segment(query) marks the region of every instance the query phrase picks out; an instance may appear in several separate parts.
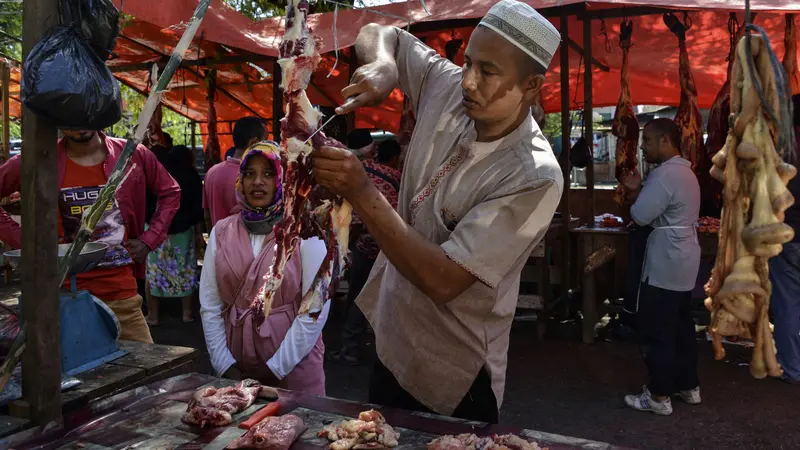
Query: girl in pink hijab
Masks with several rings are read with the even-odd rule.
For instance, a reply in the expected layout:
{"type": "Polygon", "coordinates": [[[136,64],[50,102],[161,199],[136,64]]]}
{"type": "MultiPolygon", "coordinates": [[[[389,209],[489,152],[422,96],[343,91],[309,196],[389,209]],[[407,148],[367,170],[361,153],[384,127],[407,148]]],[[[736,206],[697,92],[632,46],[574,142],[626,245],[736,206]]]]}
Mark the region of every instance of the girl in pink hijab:
{"type": "Polygon", "coordinates": [[[306,315],[298,315],[299,305],[325,255],[325,245],[316,238],[302,241],[287,263],[282,283],[274,298],[268,315],[251,310],[250,306],[263,284],[264,275],[269,271],[275,249],[275,241],[272,230],[283,214],[282,175],[278,145],[270,141],[264,141],[251,147],[242,159],[239,177],[236,184],[236,196],[241,212],[220,221],[211,231],[200,281],[201,318],[212,365],[218,375],[233,379],[254,378],[266,384],[325,396],[325,380],[323,368],[324,349],[321,334],[329,313],[330,301],[326,303],[317,321],[306,315]]]}

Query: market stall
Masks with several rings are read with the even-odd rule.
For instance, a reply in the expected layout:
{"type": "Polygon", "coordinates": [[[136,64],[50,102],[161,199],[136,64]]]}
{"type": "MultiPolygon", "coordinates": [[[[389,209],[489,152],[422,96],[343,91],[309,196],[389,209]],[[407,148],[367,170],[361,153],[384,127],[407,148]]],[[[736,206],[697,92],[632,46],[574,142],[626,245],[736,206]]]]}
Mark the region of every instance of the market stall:
{"type": "MultiPolygon", "coordinates": [[[[65,416],[65,428],[42,434],[21,432],[0,440],[0,445],[17,449],[40,448],[91,448],[102,449],[127,447],[150,448],[191,448],[211,450],[225,448],[248,431],[237,426],[268,406],[265,400],[260,400],[240,413],[235,415],[231,424],[219,427],[201,427],[184,423],[182,419],[195,392],[209,386],[220,387],[236,385],[235,381],[215,378],[207,375],[191,374],[171,378],[119,394],[100,404],[85,407],[65,416]]],[[[297,415],[304,424],[291,449],[327,448],[332,441],[319,435],[324,427],[358,417],[361,412],[376,409],[399,435],[396,445],[389,448],[406,449],[420,449],[440,436],[473,433],[483,436],[514,434],[543,448],[554,450],[579,449],[616,449],[621,448],[604,443],[546,433],[533,430],[466,421],[322,397],[316,397],[296,391],[279,391],[279,412],[280,416],[297,415]]]]}

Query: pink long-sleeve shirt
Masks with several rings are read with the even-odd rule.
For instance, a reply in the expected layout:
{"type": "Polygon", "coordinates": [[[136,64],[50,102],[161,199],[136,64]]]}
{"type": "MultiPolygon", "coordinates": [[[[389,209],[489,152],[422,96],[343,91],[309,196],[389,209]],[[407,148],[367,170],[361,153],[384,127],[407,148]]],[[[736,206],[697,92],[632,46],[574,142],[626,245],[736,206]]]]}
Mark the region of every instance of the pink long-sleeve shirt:
{"type": "MultiPolygon", "coordinates": [[[[179,185],[146,147],[139,144],[130,161],[136,166],[118,191],[116,197],[125,223],[128,239],[140,239],[151,249],[157,248],[166,238],[170,224],[180,205],[180,190],[179,185]],[[145,231],[146,193],[148,189],[157,197],[157,206],[147,231],[145,231]]],[[[21,154],[12,158],[0,167],[0,197],[5,197],[21,190],[21,154]]],[[[13,248],[21,248],[21,228],[13,219],[0,207],[0,241],[13,248]]],[[[118,159],[124,148],[126,140],[108,137],[100,133],[108,149],[108,156],[103,164],[106,177],[110,176],[118,159]]],[[[65,142],[61,139],[58,143],[58,161],[59,187],[63,184],[67,159],[65,142]]],[[[145,268],[141,265],[136,265],[133,270],[137,278],[144,278],[145,268]]]]}

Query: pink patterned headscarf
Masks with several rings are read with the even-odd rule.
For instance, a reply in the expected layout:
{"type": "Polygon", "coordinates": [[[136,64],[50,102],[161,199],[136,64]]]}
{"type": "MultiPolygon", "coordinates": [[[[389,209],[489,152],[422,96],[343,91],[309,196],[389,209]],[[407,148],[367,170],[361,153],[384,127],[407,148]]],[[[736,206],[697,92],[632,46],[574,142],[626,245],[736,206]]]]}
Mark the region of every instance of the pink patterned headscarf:
{"type": "Polygon", "coordinates": [[[253,145],[249,148],[242,159],[236,184],[235,193],[237,202],[241,209],[241,216],[250,232],[256,234],[268,234],[272,229],[272,225],[282,218],[283,210],[283,195],[282,188],[283,170],[279,155],[280,149],[278,143],[266,140],[253,145]],[[243,191],[242,177],[250,158],[259,155],[266,157],[273,165],[276,176],[276,192],[272,203],[264,208],[257,208],[250,205],[247,201],[243,191]]]}

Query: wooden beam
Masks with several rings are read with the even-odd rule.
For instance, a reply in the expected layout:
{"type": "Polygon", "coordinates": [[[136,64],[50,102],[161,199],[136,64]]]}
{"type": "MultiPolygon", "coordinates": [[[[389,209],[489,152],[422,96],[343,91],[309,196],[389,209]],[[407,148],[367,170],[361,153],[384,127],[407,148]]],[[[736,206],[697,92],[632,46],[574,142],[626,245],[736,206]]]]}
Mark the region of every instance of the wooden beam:
{"type": "MultiPolygon", "coordinates": [[[[583,54],[584,50],[580,46],[580,45],[573,40],[568,37],[566,39],[570,47],[579,54],[583,54]]],[[[606,72],[610,72],[610,68],[593,57],[592,60],[592,64],[602,71],[606,72]]],[[[563,22],[561,26],[566,26],[563,22]]],[[[564,34],[562,31],[562,37],[564,34]]]]}
{"type": "Polygon", "coordinates": [[[2,123],[0,126],[0,137],[2,140],[2,145],[0,145],[0,160],[4,162],[10,159],[10,86],[10,66],[6,63],[0,63],[0,83],[2,83],[2,91],[0,95],[2,103],[2,123]]]}
{"type": "MultiPolygon", "coordinates": [[[[430,21],[415,23],[411,25],[409,31],[414,34],[421,33],[440,31],[459,28],[471,28],[477,26],[482,18],[470,18],[468,19],[454,19],[434,21],[430,21]]],[[[584,3],[580,3],[563,6],[537,9],[537,11],[546,17],[558,17],[564,14],[571,16],[576,16],[584,10],[584,3]]]]}
{"type": "Polygon", "coordinates": [[[18,67],[22,67],[22,63],[14,58],[7,55],[1,52],[0,53],[0,57],[4,58],[13,63],[18,67]]]}
{"type": "MultiPolygon", "coordinates": [[[[255,116],[263,119],[262,116],[248,105],[233,95],[228,91],[218,86],[217,85],[216,90],[234,101],[247,110],[255,116]]],[[[125,39],[163,57],[165,56],[158,50],[148,45],[126,36],[120,36],[125,39]]],[[[191,68],[198,65],[198,61],[203,61],[199,60],[194,62],[194,64],[190,64],[182,68],[194,75],[198,80],[206,78],[200,74],[198,70],[191,68]]]]}
{"type": "Polygon", "coordinates": [[[0,31],[0,36],[5,37],[14,41],[18,43],[22,43],[23,41],[22,39],[16,36],[10,34],[1,30],[0,31]]]}
{"type": "MultiPolygon", "coordinates": [[[[21,263],[22,315],[27,326],[27,347],[23,355],[22,378],[22,397],[30,406],[30,420],[42,426],[52,423],[62,424],[61,397],[60,324],[60,301],[59,297],[57,248],[58,240],[58,204],[57,131],[54,125],[26,108],[23,114],[23,141],[25,147],[21,170],[22,218],[22,253],[21,263]]],[[[26,0],[24,4],[23,25],[23,54],[27,55],[48,29],[58,24],[58,0],[26,0]]]]}
{"type": "MultiPolygon", "coordinates": [[[[586,168],[586,179],[587,189],[589,196],[589,205],[590,215],[588,223],[589,227],[594,227],[595,206],[594,189],[594,148],[593,129],[592,78],[592,64],[584,64],[585,71],[584,80],[584,137],[589,148],[590,155],[588,164],[586,168]]],[[[584,20],[583,24],[584,44],[584,61],[592,61],[592,40],[593,36],[591,20],[584,20]]]]}
{"type": "Polygon", "coordinates": [[[193,152],[195,151],[196,145],[196,132],[197,122],[193,120],[190,121],[191,131],[191,136],[190,140],[192,151],[193,152]]]}
{"type": "MultiPolygon", "coordinates": [[[[218,58],[204,58],[197,60],[184,60],[179,66],[180,68],[193,67],[202,67],[253,62],[272,61],[277,59],[273,57],[264,55],[251,54],[253,55],[231,55],[218,58]]],[[[116,73],[138,71],[147,71],[151,70],[153,64],[158,64],[160,72],[165,67],[169,58],[163,55],[159,60],[150,62],[113,65],[108,66],[112,73],[116,73]]],[[[125,39],[138,44],[144,45],[133,39],[127,38],[125,39]]],[[[149,50],[156,51],[149,47],[148,47],[149,50]]]]}
{"type": "Polygon", "coordinates": [[[654,7],[642,6],[640,7],[631,7],[615,8],[596,10],[586,10],[577,14],[578,18],[581,20],[592,19],[596,20],[603,19],[618,19],[642,16],[651,15],[659,15],[671,12],[676,12],[676,9],[665,8],[661,7],[654,7]]]}
{"type": "MultiPolygon", "coordinates": [[[[570,142],[571,128],[569,58],[568,46],[562,40],[560,56],[561,110],[561,126],[562,130],[561,141],[561,150],[559,161],[564,180],[562,195],[559,207],[564,225],[561,230],[562,257],[561,292],[562,299],[567,297],[571,285],[570,280],[571,268],[570,201],[571,172],[570,157],[570,142]]],[[[560,33],[564,36],[568,36],[568,14],[564,13],[560,19],[560,33]]]]}

